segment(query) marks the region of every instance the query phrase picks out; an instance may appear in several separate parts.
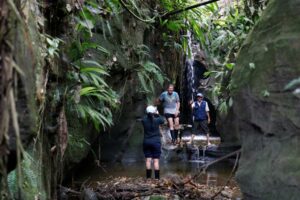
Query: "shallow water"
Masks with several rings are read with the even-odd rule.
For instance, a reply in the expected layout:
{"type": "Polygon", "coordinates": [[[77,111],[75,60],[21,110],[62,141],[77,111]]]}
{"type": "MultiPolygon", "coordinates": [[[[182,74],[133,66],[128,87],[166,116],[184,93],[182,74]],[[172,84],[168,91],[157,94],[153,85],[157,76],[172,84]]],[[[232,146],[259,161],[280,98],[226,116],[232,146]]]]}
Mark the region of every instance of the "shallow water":
{"type": "MultiPolygon", "coordinates": [[[[128,163],[102,163],[100,168],[95,165],[97,164],[91,163],[80,170],[80,173],[74,174],[73,179],[71,185],[80,185],[85,181],[85,185],[96,186],[98,181],[102,182],[111,178],[122,177],[145,177],[145,169],[144,162],[130,162],[128,163]]],[[[226,160],[226,161],[215,163],[217,164],[212,165],[207,169],[206,173],[202,174],[194,181],[208,186],[224,186],[228,179],[232,170],[234,162],[233,160],[226,160]]],[[[202,164],[201,162],[166,162],[160,161],[160,170],[161,178],[165,177],[171,174],[176,174],[180,176],[192,176],[198,173],[200,173],[200,169],[202,164]]],[[[242,199],[242,195],[234,178],[232,178],[228,185],[229,186],[235,187],[234,192],[232,198],[236,200],[242,199]]],[[[206,157],[206,163],[214,159],[212,158],[206,157]]]]}
{"type": "MultiPolygon", "coordinates": [[[[143,162],[135,162],[133,163],[122,163],[124,164],[116,163],[115,164],[109,163],[102,163],[100,168],[95,165],[86,166],[84,169],[80,170],[80,176],[74,177],[76,182],[82,182],[88,179],[90,183],[98,181],[102,181],[110,177],[120,177],[124,176],[129,177],[145,177],[145,167],[143,162]]],[[[233,166],[233,163],[228,161],[224,161],[215,164],[209,167],[205,174],[201,175],[197,181],[203,184],[212,185],[224,185],[229,176],[233,166]]],[[[175,174],[183,176],[193,175],[200,172],[201,163],[193,162],[184,162],[181,161],[177,162],[171,162],[167,163],[161,162],[160,165],[160,171],[161,177],[167,176],[169,174],[175,174]]]]}

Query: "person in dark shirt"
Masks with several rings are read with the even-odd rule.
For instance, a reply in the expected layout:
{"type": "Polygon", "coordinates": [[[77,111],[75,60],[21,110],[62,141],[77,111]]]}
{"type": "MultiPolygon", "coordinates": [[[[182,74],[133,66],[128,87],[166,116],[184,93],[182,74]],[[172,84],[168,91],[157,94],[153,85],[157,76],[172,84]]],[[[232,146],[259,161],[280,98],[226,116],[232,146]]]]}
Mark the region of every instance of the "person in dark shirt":
{"type": "Polygon", "coordinates": [[[155,178],[155,179],[159,179],[159,161],[161,153],[161,136],[159,128],[160,125],[164,123],[164,118],[160,116],[158,112],[156,107],[152,106],[148,106],[146,109],[147,114],[143,117],[142,122],[144,130],[143,150],[146,160],[146,178],[151,178],[152,172],[151,165],[153,159],[155,178]]]}

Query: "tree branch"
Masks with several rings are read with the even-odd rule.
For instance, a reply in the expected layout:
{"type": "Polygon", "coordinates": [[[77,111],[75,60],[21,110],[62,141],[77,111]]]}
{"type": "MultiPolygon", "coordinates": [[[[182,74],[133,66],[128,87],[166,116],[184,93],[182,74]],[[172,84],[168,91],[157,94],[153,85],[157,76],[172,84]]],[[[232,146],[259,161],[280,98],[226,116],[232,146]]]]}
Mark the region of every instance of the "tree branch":
{"type": "Polygon", "coordinates": [[[209,1],[198,3],[191,6],[190,6],[176,10],[171,11],[165,14],[160,18],[164,20],[166,19],[173,15],[175,15],[182,12],[195,8],[206,5],[212,3],[219,1],[220,0],[209,0],[209,1]]]}
{"type": "Polygon", "coordinates": [[[155,17],[151,19],[143,19],[138,16],[130,10],[122,0],[119,0],[119,2],[125,10],[127,10],[132,16],[138,20],[143,22],[146,23],[154,23],[155,21],[154,19],[155,17]]]}

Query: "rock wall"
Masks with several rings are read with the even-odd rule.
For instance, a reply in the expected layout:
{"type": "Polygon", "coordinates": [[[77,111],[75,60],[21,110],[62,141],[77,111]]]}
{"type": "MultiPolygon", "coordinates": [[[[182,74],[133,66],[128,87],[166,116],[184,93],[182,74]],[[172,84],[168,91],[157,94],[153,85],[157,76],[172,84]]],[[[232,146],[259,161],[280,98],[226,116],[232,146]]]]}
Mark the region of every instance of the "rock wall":
{"type": "MultiPolygon", "coordinates": [[[[12,196],[21,196],[25,198],[34,198],[34,195],[39,194],[44,195],[45,189],[41,182],[41,178],[36,179],[40,171],[32,176],[25,172],[31,172],[29,167],[23,162],[20,166],[20,171],[23,173],[22,180],[27,183],[19,194],[12,191],[12,187],[17,188],[18,183],[15,170],[8,175],[7,173],[15,169],[17,165],[17,159],[22,149],[27,149],[33,138],[37,136],[39,124],[39,110],[44,104],[45,96],[45,75],[43,70],[46,65],[45,60],[47,53],[47,47],[44,39],[41,33],[42,29],[41,25],[44,21],[41,13],[36,2],[5,1],[1,1],[0,6],[0,53],[0,115],[0,147],[1,151],[0,158],[1,167],[0,174],[1,184],[0,182],[1,199],[8,199],[11,197],[9,193],[8,186],[10,186],[12,196]]],[[[27,160],[28,156],[24,153],[22,159],[27,160]]],[[[20,181],[21,185],[24,182],[20,181]]]]}
{"type": "Polygon", "coordinates": [[[237,174],[237,179],[244,194],[245,199],[299,199],[300,191],[300,150],[299,146],[300,138],[300,112],[299,85],[295,84],[288,89],[286,87],[290,82],[300,76],[300,65],[299,61],[300,47],[300,17],[299,13],[300,5],[300,0],[271,0],[267,8],[242,48],[239,54],[236,67],[233,73],[233,85],[235,88],[233,92],[233,97],[234,101],[233,110],[236,118],[235,122],[237,127],[236,131],[240,134],[242,143],[242,155],[239,168],[237,174]]]}
{"type": "MultiPolygon", "coordinates": [[[[50,41],[56,37],[67,39],[66,34],[73,30],[70,25],[71,17],[66,8],[66,4],[75,5],[70,1],[53,1],[40,4],[36,1],[27,1],[13,0],[13,1],[0,1],[0,120],[0,187],[1,199],[56,199],[56,187],[63,177],[63,169],[65,163],[72,166],[87,155],[90,148],[88,144],[82,147],[75,146],[79,142],[70,144],[71,148],[63,159],[60,153],[59,119],[67,120],[65,116],[60,116],[63,110],[62,97],[66,87],[66,75],[67,65],[63,59],[63,50],[59,51],[60,46],[55,49],[57,55],[51,55],[50,41]],[[22,150],[23,155],[19,157],[19,170],[16,169],[17,163],[17,153],[22,150]],[[82,151],[77,154],[79,147],[82,151]],[[20,179],[18,172],[22,175],[20,179]]],[[[86,125],[74,126],[70,123],[70,132],[81,139],[92,141],[95,137],[93,133],[85,135],[89,130],[86,125]],[[79,132],[84,127],[86,131],[79,132]]],[[[68,120],[74,119],[68,116],[68,120]]]]}

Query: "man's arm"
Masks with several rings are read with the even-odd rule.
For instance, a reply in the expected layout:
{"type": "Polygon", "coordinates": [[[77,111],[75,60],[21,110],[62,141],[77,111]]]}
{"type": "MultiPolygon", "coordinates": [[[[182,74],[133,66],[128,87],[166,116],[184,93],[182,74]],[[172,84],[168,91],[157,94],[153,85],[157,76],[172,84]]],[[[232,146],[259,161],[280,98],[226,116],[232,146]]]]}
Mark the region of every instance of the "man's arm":
{"type": "Polygon", "coordinates": [[[154,105],[155,104],[157,106],[161,104],[162,100],[161,102],[160,98],[159,98],[155,99],[154,105]]]}
{"type": "Polygon", "coordinates": [[[206,101],[206,107],[205,108],[207,116],[208,122],[209,125],[211,121],[209,111],[208,103],[206,101]]]}
{"type": "Polygon", "coordinates": [[[205,113],[207,113],[208,121],[208,123],[209,125],[211,121],[209,111],[205,113]]]}
{"type": "Polygon", "coordinates": [[[163,101],[164,97],[164,93],[160,93],[162,94],[157,98],[155,103],[156,105],[160,105],[163,101]]]}
{"type": "Polygon", "coordinates": [[[180,101],[179,96],[176,92],[176,102],[177,100],[176,105],[176,112],[175,114],[177,117],[178,113],[180,113],[180,101]]]}
{"type": "Polygon", "coordinates": [[[189,101],[189,107],[190,105],[191,109],[193,109],[195,105],[194,106],[194,101],[192,100],[189,101]]]}
{"type": "Polygon", "coordinates": [[[179,113],[180,111],[180,102],[178,101],[176,105],[176,112],[179,113]]]}

